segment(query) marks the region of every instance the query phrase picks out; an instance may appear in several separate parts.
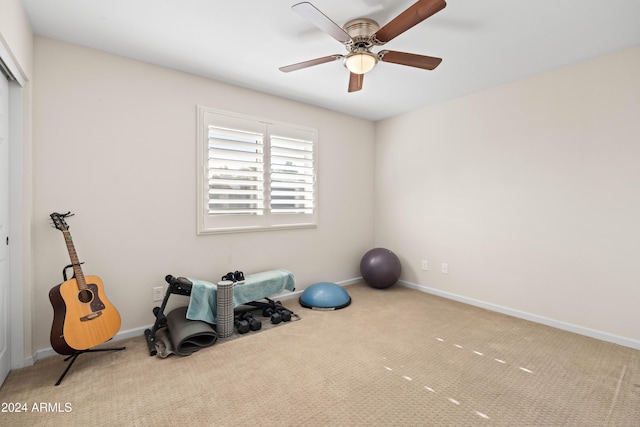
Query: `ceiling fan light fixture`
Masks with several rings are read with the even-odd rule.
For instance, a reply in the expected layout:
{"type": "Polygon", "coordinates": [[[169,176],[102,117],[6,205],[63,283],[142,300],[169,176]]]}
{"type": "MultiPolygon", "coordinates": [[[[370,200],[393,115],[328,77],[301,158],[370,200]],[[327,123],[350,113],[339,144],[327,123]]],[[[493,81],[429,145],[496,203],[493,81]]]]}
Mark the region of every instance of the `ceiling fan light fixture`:
{"type": "Polygon", "coordinates": [[[364,74],[372,70],[378,62],[378,58],[375,54],[368,52],[356,52],[349,54],[345,57],[344,62],[345,67],[351,72],[355,74],[364,74]]]}

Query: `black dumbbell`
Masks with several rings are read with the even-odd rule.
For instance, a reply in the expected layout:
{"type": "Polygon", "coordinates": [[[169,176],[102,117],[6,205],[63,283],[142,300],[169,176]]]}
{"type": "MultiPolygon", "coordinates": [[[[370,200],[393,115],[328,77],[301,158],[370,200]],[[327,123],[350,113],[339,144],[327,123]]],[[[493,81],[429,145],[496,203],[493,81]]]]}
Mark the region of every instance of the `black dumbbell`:
{"type": "Polygon", "coordinates": [[[249,325],[251,331],[256,331],[262,328],[262,322],[258,319],[254,318],[252,314],[249,313],[245,313],[241,315],[242,319],[248,321],[249,325]]]}
{"type": "Polygon", "coordinates": [[[281,315],[283,321],[286,322],[290,321],[292,316],[292,312],[286,309],[283,308],[279,311],[281,315]]]}
{"type": "Polygon", "coordinates": [[[274,312],[276,313],[271,314],[270,319],[272,324],[277,324],[281,322],[282,321],[282,317],[280,313],[278,312],[274,312]]]}
{"type": "Polygon", "coordinates": [[[238,333],[243,334],[247,333],[250,329],[250,325],[248,321],[244,319],[241,318],[241,316],[235,316],[234,318],[234,322],[238,333]]]}
{"type": "Polygon", "coordinates": [[[286,322],[290,321],[292,316],[292,312],[281,306],[276,306],[274,307],[268,307],[263,310],[263,316],[272,318],[270,323],[277,324],[283,321],[286,322]]]}
{"type": "Polygon", "coordinates": [[[270,317],[271,323],[273,324],[277,324],[281,322],[282,318],[279,312],[279,307],[274,306],[270,306],[263,309],[262,315],[265,317],[270,317]]]}

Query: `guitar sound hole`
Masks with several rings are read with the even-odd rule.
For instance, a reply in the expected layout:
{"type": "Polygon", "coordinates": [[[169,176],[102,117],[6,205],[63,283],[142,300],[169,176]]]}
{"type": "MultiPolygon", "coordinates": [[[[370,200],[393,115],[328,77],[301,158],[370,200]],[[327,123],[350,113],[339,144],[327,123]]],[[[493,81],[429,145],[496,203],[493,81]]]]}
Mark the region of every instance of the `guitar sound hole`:
{"type": "Polygon", "coordinates": [[[91,291],[87,290],[81,290],[78,295],[78,299],[83,303],[89,303],[93,298],[93,294],[91,291]]]}

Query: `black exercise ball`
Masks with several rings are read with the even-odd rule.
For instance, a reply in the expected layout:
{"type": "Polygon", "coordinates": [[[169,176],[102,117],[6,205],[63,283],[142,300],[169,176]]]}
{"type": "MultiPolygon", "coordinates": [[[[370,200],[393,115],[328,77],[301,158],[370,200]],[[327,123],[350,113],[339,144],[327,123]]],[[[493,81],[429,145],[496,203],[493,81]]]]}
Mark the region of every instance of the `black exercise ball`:
{"type": "Polygon", "coordinates": [[[381,289],[388,288],[394,285],[400,277],[401,271],[401,264],[399,258],[390,250],[383,248],[374,248],[365,253],[360,264],[360,270],[363,278],[368,285],[374,288],[381,289]]]}

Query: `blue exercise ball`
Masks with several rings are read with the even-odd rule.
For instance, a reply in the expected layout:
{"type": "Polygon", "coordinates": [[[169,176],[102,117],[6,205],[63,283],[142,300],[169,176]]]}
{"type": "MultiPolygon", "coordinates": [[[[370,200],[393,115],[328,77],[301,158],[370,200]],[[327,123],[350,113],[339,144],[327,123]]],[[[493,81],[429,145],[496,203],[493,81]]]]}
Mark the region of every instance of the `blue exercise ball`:
{"type": "Polygon", "coordinates": [[[333,310],[343,308],[347,306],[351,303],[351,298],[345,289],[335,283],[327,282],[322,282],[320,283],[316,283],[305,289],[299,299],[299,302],[302,307],[323,310],[333,310]]]}
{"type": "Polygon", "coordinates": [[[374,288],[381,289],[392,287],[399,279],[401,274],[401,264],[399,258],[391,250],[383,248],[374,248],[365,253],[360,264],[360,270],[363,278],[368,285],[374,288]]]}

